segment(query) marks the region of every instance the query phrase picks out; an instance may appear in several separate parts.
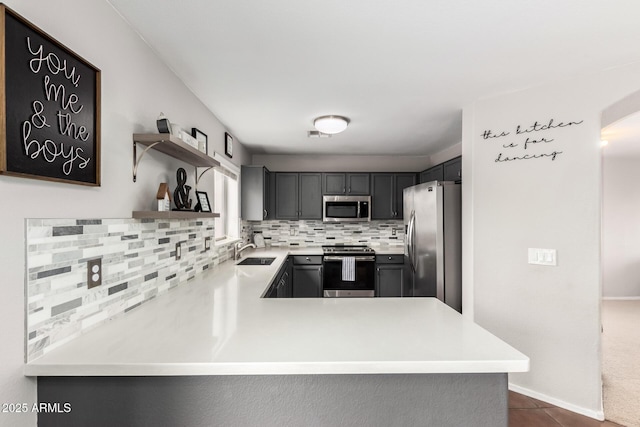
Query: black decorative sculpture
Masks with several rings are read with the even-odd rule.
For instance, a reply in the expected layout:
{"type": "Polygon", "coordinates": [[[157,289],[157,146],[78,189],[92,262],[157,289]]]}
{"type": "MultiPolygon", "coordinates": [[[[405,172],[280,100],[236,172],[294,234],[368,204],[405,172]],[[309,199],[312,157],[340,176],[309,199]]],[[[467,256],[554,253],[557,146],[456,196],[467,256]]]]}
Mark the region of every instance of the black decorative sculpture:
{"type": "Polygon", "coordinates": [[[192,201],[188,198],[191,186],[186,185],[187,176],[186,172],[184,168],[179,168],[176,175],[177,181],[177,185],[174,191],[174,202],[176,206],[176,210],[185,210],[190,211],[192,201]]]}

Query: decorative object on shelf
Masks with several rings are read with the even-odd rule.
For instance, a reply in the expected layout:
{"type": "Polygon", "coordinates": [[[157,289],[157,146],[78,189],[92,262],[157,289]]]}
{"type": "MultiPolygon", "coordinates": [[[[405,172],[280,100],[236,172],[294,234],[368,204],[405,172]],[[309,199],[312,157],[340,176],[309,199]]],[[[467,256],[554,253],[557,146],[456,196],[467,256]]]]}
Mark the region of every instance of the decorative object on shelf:
{"type": "Polygon", "coordinates": [[[319,132],[330,135],[339,133],[345,131],[350,121],[348,118],[342,116],[334,115],[328,115],[319,117],[314,120],[314,126],[319,132]]]}
{"type": "Polygon", "coordinates": [[[158,131],[159,133],[172,134],[172,128],[169,119],[165,116],[163,112],[161,112],[156,122],[158,131]]]}
{"type": "Polygon", "coordinates": [[[167,183],[161,183],[158,189],[156,197],[158,204],[158,212],[170,211],[171,209],[170,202],[171,204],[171,199],[169,187],[167,183]]]}
{"type": "Polygon", "coordinates": [[[191,211],[191,205],[192,201],[188,197],[192,186],[186,185],[185,186],[187,177],[186,172],[184,168],[179,168],[176,173],[177,183],[178,183],[174,192],[174,203],[176,207],[176,210],[183,211],[191,211]]]}
{"type": "Polygon", "coordinates": [[[101,116],[100,105],[101,71],[34,25],[4,5],[0,3],[0,41],[3,51],[0,67],[0,108],[2,115],[0,122],[0,174],[92,186],[100,186],[100,130],[101,116]]]}
{"type": "Polygon", "coordinates": [[[208,138],[206,134],[196,128],[192,128],[192,135],[198,142],[198,150],[206,154],[208,151],[208,138]]]}
{"type": "Polygon", "coordinates": [[[232,158],[233,154],[233,138],[229,133],[225,132],[225,153],[228,157],[232,158]]]}
{"type": "Polygon", "coordinates": [[[207,193],[206,192],[196,191],[196,195],[198,202],[195,207],[194,210],[196,212],[205,212],[209,213],[212,212],[207,193]]]}

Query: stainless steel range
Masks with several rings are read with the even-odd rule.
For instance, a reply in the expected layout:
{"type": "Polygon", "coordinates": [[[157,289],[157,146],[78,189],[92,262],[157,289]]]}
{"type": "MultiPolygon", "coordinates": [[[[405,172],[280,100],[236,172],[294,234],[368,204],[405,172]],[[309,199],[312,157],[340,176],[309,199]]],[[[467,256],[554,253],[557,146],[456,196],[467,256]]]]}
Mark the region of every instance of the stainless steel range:
{"type": "Polygon", "coordinates": [[[324,297],[373,297],[375,293],[375,250],[365,245],[323,245],[323,293],[324,297]]]}

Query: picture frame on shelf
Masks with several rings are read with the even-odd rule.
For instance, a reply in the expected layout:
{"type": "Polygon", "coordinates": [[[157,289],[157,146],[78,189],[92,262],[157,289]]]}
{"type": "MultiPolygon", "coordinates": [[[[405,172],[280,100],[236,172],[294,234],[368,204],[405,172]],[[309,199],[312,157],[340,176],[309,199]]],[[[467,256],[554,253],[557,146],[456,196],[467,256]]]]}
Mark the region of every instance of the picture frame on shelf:
{"type": "Polygon", "coordinates": [[[225,154],[230,158],[232,158],[233,154],[233,136],[231,135],[227,132],[225,132],[225,154]]]}
{"type": "Polygon", "coordinates": [[[198,201],[196,205],[194,210],[197,212],[202,212],[211,213],[212,211],[208,196],[206,192],[198,191],[196,191],[196,196],[198,201]]]}
{"type": "Polygon", "coordinates": [[[208,139],[207,135],[198,129],[196,128],[192,128],[192,135],[198,142],[198,150],[206,154],[208,153],[208,139]]]}

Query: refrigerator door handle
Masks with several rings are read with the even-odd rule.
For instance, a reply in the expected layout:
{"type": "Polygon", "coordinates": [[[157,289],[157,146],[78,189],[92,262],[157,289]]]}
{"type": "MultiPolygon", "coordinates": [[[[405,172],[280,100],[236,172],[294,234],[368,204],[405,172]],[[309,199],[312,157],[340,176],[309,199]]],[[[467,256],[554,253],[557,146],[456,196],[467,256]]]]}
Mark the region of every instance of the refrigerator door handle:
{"type": "Polygon", "coordinates": [[[415,250],[414,238],[415,238],[414,232],[415,224],[415,211],[412,211],[410,217],[407,233],[408,235],[408,256],[410,265],[413,272],[415,272],[415,264],[414,260],[415,250]]]}

